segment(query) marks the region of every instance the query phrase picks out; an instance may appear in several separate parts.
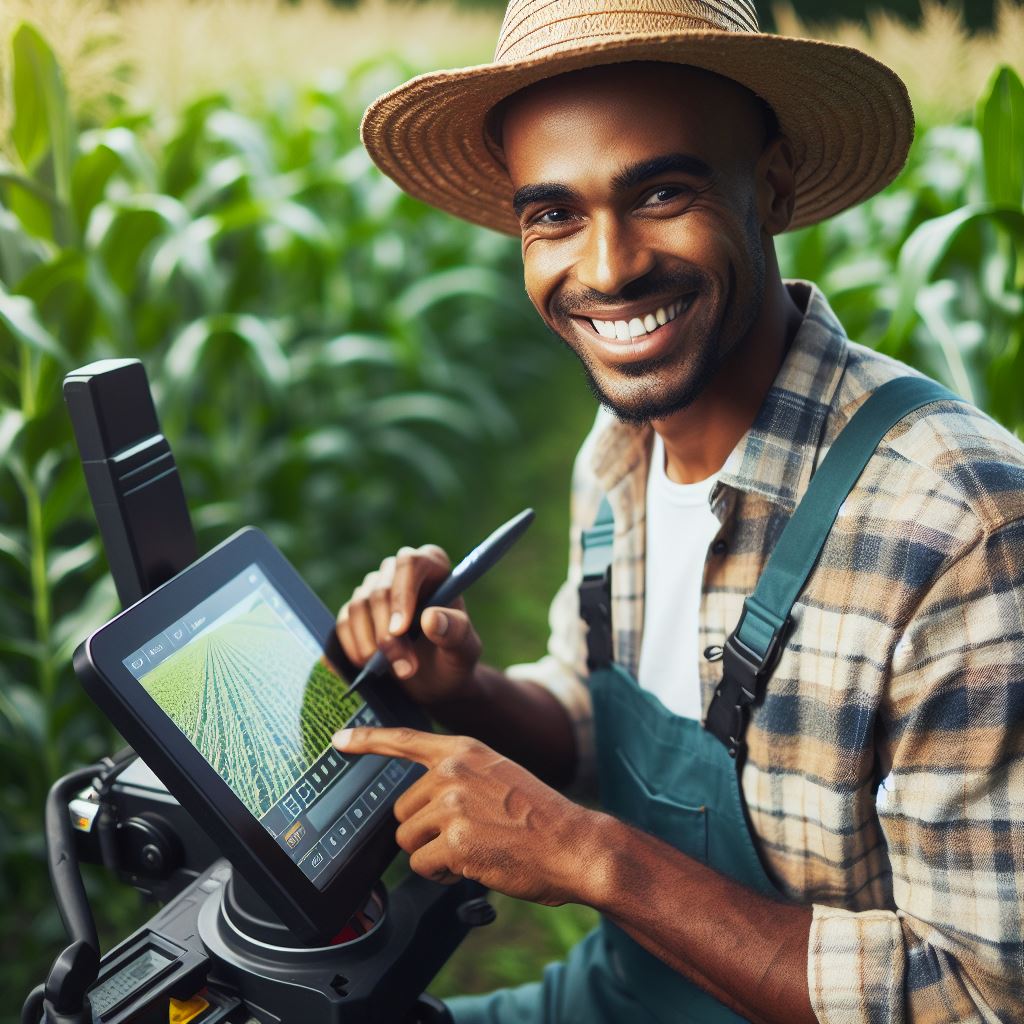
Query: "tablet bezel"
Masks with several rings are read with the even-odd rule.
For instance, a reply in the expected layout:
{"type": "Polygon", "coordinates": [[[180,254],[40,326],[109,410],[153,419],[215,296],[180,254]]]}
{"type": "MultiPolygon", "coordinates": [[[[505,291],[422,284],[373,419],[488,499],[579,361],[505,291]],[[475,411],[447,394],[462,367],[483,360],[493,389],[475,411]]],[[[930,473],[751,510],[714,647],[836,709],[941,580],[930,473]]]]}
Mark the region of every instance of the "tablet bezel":
{"type": "MultiPolygon", "coordinates": [[[[394,815],[387,813],[397,798],[424,770],[419,766],[399,761],[408,770],[371,820],[343,852],[344,864],[323,889],[317,887],[288,855],[124,665],[123,660],[255,562],[330,656],[344,678],[352,679],[353,670],[334,639],[335,618],[262,531],[249,526],[237,532],[183,571],[91,634],[74,653],[74,667],[86,691],[223,853],[299,940],[310,944],[330,938],[342,928],[397,852],[394,815]]],[[[429,729],[423,713],[392,683],[370,680],[359,691],[385,725],[401,725],[429,729]]],[[[368,754],[385,765],[388,759],[368,754]]]]}

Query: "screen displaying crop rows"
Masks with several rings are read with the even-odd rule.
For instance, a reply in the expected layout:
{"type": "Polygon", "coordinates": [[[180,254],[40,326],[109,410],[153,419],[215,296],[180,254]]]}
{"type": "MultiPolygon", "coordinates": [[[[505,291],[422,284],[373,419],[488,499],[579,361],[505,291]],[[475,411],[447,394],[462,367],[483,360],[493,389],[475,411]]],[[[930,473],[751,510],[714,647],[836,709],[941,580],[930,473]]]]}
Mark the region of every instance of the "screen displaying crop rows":
{"type": "Polygon", "coordinates": [[[146,690],[258,819],[263,816],[329,748],[332,734],[351,720],[365,705],[359,694],[347,694],[347,686],[324,661],[318,644],[263,575],[251,567],[243,596],[225,609],[214,606],[185,618],[126,661],[146,690]]]}

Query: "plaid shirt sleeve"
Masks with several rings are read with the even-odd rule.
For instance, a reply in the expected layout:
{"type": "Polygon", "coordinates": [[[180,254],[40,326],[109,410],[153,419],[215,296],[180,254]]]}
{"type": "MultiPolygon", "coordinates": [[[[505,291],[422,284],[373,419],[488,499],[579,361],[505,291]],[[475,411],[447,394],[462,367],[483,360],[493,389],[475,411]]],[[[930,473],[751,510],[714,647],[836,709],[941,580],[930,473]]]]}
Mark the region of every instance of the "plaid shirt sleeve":
{"type": "Polygon", "coordinates": [[[813,1007],[822,1024],[938,1024],[1024,1020],[1024,680],[1024,518],[979,531],[973,543],[947,564],[919,603],[894,653],[880,750],[890,763],[875,802],[891,865],[894,910],[851,911],[815,905],[810,939],[809,980],[813,1007]]]}

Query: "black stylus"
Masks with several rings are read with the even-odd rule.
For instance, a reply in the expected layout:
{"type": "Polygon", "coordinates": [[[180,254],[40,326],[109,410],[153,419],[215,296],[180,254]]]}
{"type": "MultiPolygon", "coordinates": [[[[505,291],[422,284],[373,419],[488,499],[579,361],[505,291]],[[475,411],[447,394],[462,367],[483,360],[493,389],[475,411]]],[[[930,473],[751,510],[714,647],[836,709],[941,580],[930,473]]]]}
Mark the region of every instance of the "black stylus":
{"type": "MultiPolygon", "coordinates": [[[[497,529],[467,555],[436,588],[422,605],[418,606],[411,625],[404,635],[405,639],[414,640],[420,635],[419,622],[420,615],[428,607],[450,605],[470,586],[480,578],[499,561],[522,535],[535,517],[534,510],[529,507],[497,529]]],[[[379,649],[366,663],[351,684],[347,692],[352,692],[368,678],[386,674],[391,668],[385,655],[379,649]]]]}

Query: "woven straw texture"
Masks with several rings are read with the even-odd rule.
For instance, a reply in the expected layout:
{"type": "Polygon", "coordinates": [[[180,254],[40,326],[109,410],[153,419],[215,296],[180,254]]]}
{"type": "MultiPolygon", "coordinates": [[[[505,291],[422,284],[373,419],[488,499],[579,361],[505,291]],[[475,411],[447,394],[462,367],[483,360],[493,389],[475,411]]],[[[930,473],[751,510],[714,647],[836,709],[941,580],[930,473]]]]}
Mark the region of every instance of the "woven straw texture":
{"type": "Polygon", "coordinates": [[[823,220],[882,190],[901,170],[913,136],[913,114],[905,86],[892,70],[857,50],[836,44],[760,33],[753,4],[743,0],[622,0],[614,5],[595,0],[513,0],[508,6],[492,64],[422,75],[377,99],[367,110],[362,125],[363,142],[378,167],[408,193],[467,220],[517,236],[520,228],[511,208],[512,187],[499,150],[486,131],[487,115],[500,100],[539,80],[586,67],[631,61],[660,61],[690,65],[733,79],[764,99],[773,108],[783,133],[791,140],[797,161],[797,198],[790,230],[823,220]]]}

